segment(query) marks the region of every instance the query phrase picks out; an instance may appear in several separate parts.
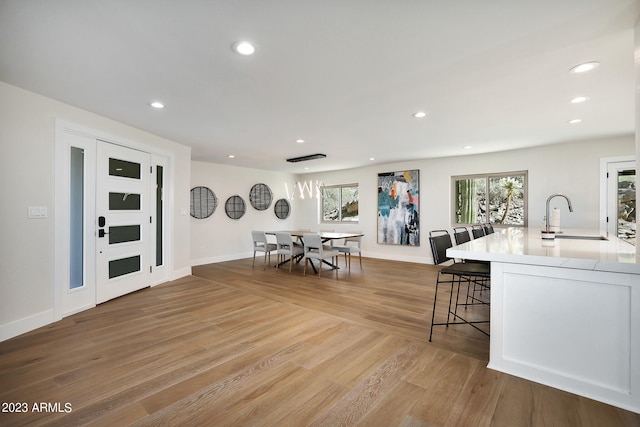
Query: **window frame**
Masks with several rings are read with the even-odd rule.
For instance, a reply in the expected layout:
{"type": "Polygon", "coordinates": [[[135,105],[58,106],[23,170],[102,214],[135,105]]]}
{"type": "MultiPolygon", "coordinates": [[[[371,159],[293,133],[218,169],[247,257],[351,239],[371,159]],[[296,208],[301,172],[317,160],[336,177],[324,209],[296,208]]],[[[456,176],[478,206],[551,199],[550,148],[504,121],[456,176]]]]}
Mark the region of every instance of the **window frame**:
{"type": "MultiPolygon", "coordinates": [[[[504,228],[511,227],[524,228],[528,228],[528,170],[520,170],[518,171],[513,171],[463,175],[451,176],[450,187],[451,203],[450,201],[451,215],[451,226],[456,227],[471,226],[478,223],[458,223],[456,220],[457,199],[456,201],[456,181],[468,179],[484,179],[486,191],[489,192],[489,179],[500,178],[515,176],[524,176],[522,189],[523,195],[523,224],[503,224],[490,222],[490,215],[487,214],[485,223],[489,223],[497,228],[504,228]]],[[[488,198],[487,194],[487,203],[489,203],[488,198]]]]}
{"type": "Polygon", "coordinates": [[[325,224],[359,224],[359,183],[350,183],[348,184],[324,185],[320,188],[319,209],[319,215],[320,223],[325,224]],[[358,220],[343,220],[342,213],[342,188],[352,188],[354,187],[358,190],[358,220]],[[324,203],[325,189],[335,189],[339,189],[339,202],[338,200],[339,210],[338,208],[339,219],[335,220],[325,220],[324,209],[324,203]]]}

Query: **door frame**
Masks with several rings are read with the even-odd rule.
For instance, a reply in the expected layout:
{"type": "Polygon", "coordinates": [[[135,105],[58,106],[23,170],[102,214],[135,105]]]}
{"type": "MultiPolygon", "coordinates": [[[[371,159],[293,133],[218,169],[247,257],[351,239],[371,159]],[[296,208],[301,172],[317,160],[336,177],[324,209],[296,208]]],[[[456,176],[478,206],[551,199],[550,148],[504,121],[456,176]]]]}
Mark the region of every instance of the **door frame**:
{"type": "Polygon", "coordinates": [[[607,174],[608,173],[609,165],[616,163],[636,162],[636,155],[628,155],[630,156],[609,157],[600,159],[600,206],[599,225],[600,233],[607,235],[608,227],[607,219],[609,215],[608,196],[608,188],[609,182],[607,174]]]}
{"type": "MultiPolygon", "coordinates": [[[[173,153],[150,145],[130,140],[60,119],[55,119],[54,176],[54,276],[53,293],[54,321],[70,315],[96,306],[96,205],[95,197],[97,140],[150,153],[153,170],[152,180],[156,179],[156,165],[162,166],[164,179],[163,190],[163,265],[156,267],[154,262],[151,280],[151,287],[168,281],[173,267],[173,252],[172,237],[174,171],[175,157],[173,153]],[[85,151],[84,161],[85,179],[84,202],[84,240],[83,244],[84,266],[84,277],[83,286],[75,289],[69,289],[70,275],[70,182],[70,151],[72,146],[81,148],[85,151]]],[[[155,239],[150,239],[151,253],[155,254],[155,239]]]]}

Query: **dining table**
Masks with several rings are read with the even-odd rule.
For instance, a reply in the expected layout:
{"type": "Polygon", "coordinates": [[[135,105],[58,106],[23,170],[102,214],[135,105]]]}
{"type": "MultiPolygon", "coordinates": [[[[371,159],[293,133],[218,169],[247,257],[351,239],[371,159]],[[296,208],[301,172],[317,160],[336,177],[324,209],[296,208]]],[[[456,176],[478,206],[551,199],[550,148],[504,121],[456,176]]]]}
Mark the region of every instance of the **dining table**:
{"type": "MultiPolygon", "coordinates": [[[[281,231],[266,231],[265,234],[270,235],[274,235],[279,232],[289,233],[292,237],[297,239],[304,246],[304,234],[313,234],[311,233],[319,234],[323,243],[347,238],[360,237],[364,236],[364,233],[354,232],[333,232],[323,231],[317,232],[301,230],[285,230],[281,231]]],[[[339,269],[339,266],[326,260],[321,261],[335,269],[339,269]]],[[[303,260],[304,254],[300,254],[295,257],[296,264],[303,260]]],[[[317,271],[312,261],[311,264],[315,273],[317,271]]],[[[280,265],[288,261],[284,261],[278,265],[280,265]]]]}

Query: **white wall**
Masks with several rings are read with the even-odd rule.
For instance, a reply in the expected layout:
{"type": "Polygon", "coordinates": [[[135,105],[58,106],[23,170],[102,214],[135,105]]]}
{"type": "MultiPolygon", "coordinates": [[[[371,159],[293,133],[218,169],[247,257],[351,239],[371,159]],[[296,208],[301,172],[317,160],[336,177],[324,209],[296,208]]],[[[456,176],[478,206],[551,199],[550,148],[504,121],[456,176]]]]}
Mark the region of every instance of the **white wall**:
{"type": "Polygon", "coordinates": [[[286,220],[276,218],[273,207],[278,199],[287,198],[285,182],[290,189],[297,180],[297,175],[193,161],[191,167],[191,187],[202,186],[210,188],[218,198],[218,206],[215,211],[209,218],[203,219],[190,218],[191,236],[191,249],[192,265],[198,265],[253,256],[251,230],[285,230],[296,229],[297,206],[295,201],[290,201],[292,213],[286,220]],[[252,207],[249,200],[249,194],[252,186],[261,182],[269,186],[273,194],[273,202],[267,210],[259,211],[252,207]],[[231,219],[225,214],[224,206],[227,199],[236,194],[242,197],[246,204],[246,214],[238,220],[231,219]]]}
{"type": "Polygon", "coordinates": [[[0,210],[0,339],[28,324],[32,328],[48,323],[46,319],[52,319],[54,284],[53,274],[54,222],[54,160],[55,120],[60,119],[112,135],[174,153],[175,157],[174,209],[173,214],[173,270],[171,277],[190,274],[189,209],[190,148],[54,100],[0,82],[0,184],[2,200],[0,210]],[[48,207],[48,217],[43,219],[27,219],[27,210],[30,205],[48,207]],[[187,215],[179,215],[182,210],[187,215]]]}
{"type": "MultiPolygon", "coordinates": [[[[495,153],[423,160],[301,176],[301,180],[321,180],[326,185],[349,183],[358,183],[360,187],[359,200],[360,221],[358,225],[339,225],[335,227],[337,231],[359,229],[366,233],[362,244],[363,256],[427,263],[432,263],[432,258],[428,242],[428,230],[451,228],[450,184],[451,176],[472,174],[528,170],[529,227],[539,227],[545,214],[545,201],[551,193],[566,193],[571,199],[575,213],[569,213],[564,199],[554,199],[551,205],[561,208],[562,226],[566,228],[582,228],[599,229],[600,178],[599,171],[601,158],[634,155],[635,147],[633,134],[625,137],[583,141],[495,153]],[[377,243],[377,173],[405,170],[420,169],[420,211],[421,247],[382,245],[377,243]]],[[[299,201],[298,219],[301,225],[318,225],[317,201],[313,200],[299,201]],[[304,218],[309,224],[302,224],[304,218]]]]}

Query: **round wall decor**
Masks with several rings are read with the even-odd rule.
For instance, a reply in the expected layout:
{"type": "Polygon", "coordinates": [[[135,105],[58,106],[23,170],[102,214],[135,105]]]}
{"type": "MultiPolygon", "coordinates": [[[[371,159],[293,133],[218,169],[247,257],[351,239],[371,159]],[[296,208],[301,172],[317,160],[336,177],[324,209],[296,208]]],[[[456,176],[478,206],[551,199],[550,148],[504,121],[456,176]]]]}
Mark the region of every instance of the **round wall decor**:
{"type": "Polygon", "coordinates": [[[246,205],[244,200],[239,195],[235,195],[228,198],[225,204],[225,211],[228,217],[232,219],[240,219],[244,214],[246,210],[246,205]]]}
{"type": "Polygon", "coordinates": [[[190,215],[195,218],[200,219],[207,218],[213,214],[218,204],[218,199],[210,188],[202,186],[198,186],[191,189],[190,194],[190,215]]]}
{"type": "Polygon", "coordinates": [[[278,200],[277,200],[274,206],[274,211],[277,218],[282,219],[286,219],[290,214],[291,209],[290,204],[287,199],[280,199],[278,200]]]}
{"type": "Polygon", "coordinates": [[[251,188],[249,196],[251,205],[258,210],[266,210],[271,205],[272,199],[272,193],[269,187],[265,184],[260,183],[256,184],[251,188]]]}

